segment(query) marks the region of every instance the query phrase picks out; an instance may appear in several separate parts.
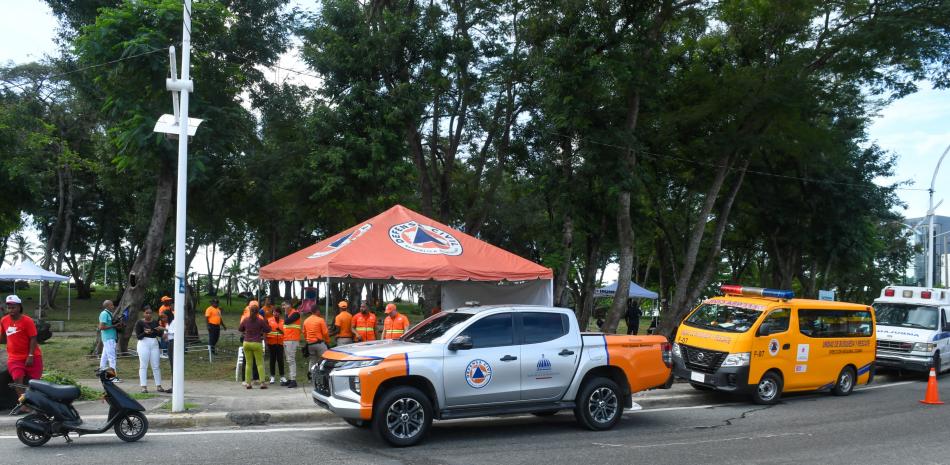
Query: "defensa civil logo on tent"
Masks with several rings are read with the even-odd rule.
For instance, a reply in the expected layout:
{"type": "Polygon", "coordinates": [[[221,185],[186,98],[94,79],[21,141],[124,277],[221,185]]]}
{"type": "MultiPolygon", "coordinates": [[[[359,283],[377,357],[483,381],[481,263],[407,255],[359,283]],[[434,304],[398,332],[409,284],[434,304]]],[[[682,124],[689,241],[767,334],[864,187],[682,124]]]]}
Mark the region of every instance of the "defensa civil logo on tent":
{"type": "Polygon", "coordinates": [[[349,233],[342,236],[311,255],[307,258],[312,259],[319,258],[333,253],[337,251],[356,240],[372,228],[371,223],[366,223],[349,233]]]}
{"type": "Polygon", "coordinates": [[[459,241],[448,232],[432,226],[418,223],[414,221],[410,221],[392,226],[388,234],[392,241],[404,249],[417,253],[426,254],[440,254],[453,256],[462,255],[462,247],[459,241]]]}

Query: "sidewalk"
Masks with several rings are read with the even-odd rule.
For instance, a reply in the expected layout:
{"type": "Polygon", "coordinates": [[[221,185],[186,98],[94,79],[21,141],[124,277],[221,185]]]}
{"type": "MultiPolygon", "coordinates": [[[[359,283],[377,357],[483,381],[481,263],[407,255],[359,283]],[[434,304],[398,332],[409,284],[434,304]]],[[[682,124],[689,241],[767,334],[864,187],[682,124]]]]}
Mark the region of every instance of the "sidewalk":
{"type": "MultiPolygon", "coordinates": [[[[282,387],[277,382],[264,391],[256,387],[249,391],[237,382],[207,381],[186,381],[185,399],[186,413],[171,414],[171,394],[155,393],[151,385],[149,389],[156,397],[139,401],[146,409],[146,414],[151,428],[162,429],[172,428],[176,429],[200,427],[233,427],[287,423],[305,423],[332,420],[335,416],[314,404],[310,395],[311,388],[304,375],[303,380],[298,380],[300,387],[293,389],[282,387]]],[[[86,423],[103,423],[107,421],[108,405],[103,401],[78,401],[73,404],[86,423]]],[[[0,433],[7,434],[14,432],[17,417],[2,415],[0,419],[0,433]]],[[[125,379],[117,386],[130,393],[139,392],[137,380],[125,379]]],[[[80,384],[101,390],[101,384],[96,380],[79,380],[80,384]]],[[[170,386],[170,380],[166,380],[166,387],[170,386]]]]}
{"type": "MultiPolygon", "coordinates": [[[[310,397],[311,387],[305,376],[297,389],[288,389],[275,384],[269,385],[267,391],[256,388],[247,391],[240,383],[221,381],[186,381],[186,391],[185,400],[187,412],[174,414],[170,412],[171,394],[156,393],[156,397],[138,401],[145,407],[151,429],[178,429],[208,427],[220,428],[298,423],[330,422],[338,419],[333,414],[315,405],[310,397]]],[[[634,394],[635,409],[707,403],[712,395],[726,401],[726,395],[696,391],[686,383],[676,383],[671,389],[646,391],[634,394]]],[[[105,423],[108,406],[102,401],[82,401],[73,403],[86,423],[105,423]]],[[[0,414],[0,434],[12,434],[15,429],[15,422],[19,418],[0,414]]],[[[130,393],[139,392],[136,379],[126,379],[118,386],[130,393]]],[[[79,380],[81,384],[102,390],[98,380],[79,380]]]]}

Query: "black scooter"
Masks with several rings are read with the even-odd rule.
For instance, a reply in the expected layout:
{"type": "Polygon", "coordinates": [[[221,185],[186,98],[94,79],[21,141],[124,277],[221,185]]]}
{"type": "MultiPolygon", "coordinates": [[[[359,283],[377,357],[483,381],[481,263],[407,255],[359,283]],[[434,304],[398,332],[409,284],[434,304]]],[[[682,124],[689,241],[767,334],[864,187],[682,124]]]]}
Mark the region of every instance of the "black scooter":
{"type": "Polygon", "coordinates": [[[106,395],[104,397],[109,406],[108,421],[102,425],[86,425],[72,404],[80,395],[80,389],[76,386],[58,385],[39,380],[30,380],[27,391],[19,397],[19,404],[10,414],[16,414],[25,407],[34,411],[16,422],[16,429],[19,440],[27,446],[35,447],[42,446],[54,436],[63,436],[68,443],[72,443],[69,433],[76,433],[80,436],[90,434],[100,434],[113,427],[117,436],[124,441],[133,442],[143,438],[148,429],[148,421],[144,414],[145,408],[114,384],[115,372],[111,369],[96,371],[106,395]]]}

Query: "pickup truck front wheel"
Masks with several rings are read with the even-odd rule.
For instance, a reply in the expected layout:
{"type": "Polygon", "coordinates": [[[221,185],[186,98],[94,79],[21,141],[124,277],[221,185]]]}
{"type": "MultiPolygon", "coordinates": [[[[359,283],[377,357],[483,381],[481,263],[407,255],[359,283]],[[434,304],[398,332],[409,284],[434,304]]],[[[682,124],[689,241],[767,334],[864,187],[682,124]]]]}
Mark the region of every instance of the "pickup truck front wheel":
{"type": "Polygon", "coordinates": [[[599,431],[613,428],[622,418],[621,388],[609,378],[597,377],[588,381],[581,389],[574,410],[577,421],[584,427],[590,430],[599,431]]]}
{"type": "Polygon", "coordinates": [[[430,401],[424,393],[413,387],[404,386],[395,388],[384,393],[376,407],[373,417],[373,428],[379,437],[393,446],[400,447],[412,446],[419,442],[427,435],[432,423],[433,411],[430,401]]]}

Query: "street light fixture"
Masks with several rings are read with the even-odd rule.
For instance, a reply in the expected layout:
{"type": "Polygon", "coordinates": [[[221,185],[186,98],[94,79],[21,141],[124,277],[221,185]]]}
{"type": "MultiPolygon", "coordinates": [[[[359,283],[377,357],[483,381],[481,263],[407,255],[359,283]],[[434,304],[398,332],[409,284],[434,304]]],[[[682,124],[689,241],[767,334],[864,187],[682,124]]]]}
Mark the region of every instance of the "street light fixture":
{"type": "Polygon", "coordinates": [[[926,283],[927,288],[933,288],[933,273],[934,251],[934,237],[933,233],[934,219],[934,210],[942,203],[942,199],[936,206],[933,203],[933,197],[935,189],[935,183],[937,175],[943,160],[950,150],[950,146],[948,146],[939,159],[933,174],[929,192],[929,207],[927,212],[929,221],[928,234],[927,262],[926,283]]]}
{"type": "Polygon", "coordinates": [[[177,171],[176,230],[175,262],[176,294],[174,301],[174,309],[177,316],[171,323],[171,328],[177,341],[174,345],[173,357],[176,362],[173,367],[172,386],[173,390],[172,405],[172,412],[184,412],[184,360],[185,337],[184,331],[186,276],[185,264],[186,242],[187,172],[187,146],[189,137],[194,135],[202,120],[189,118],[189,96],[193,89],[193,82],[190,78],[190,45],[192,0],[183,0],[182,67],[181,79],[177,79],[176,59],[174,46],[169,48],[171,65],[170,78],[166,80],[166,87],[172,94],[174,115],[166,114],[159,118],[154,128],[154,132],[165,133],[171,140],[177,137],[179,151],[177,171]],[[188,124],[180,124],[183,119],[188,124]]]}

